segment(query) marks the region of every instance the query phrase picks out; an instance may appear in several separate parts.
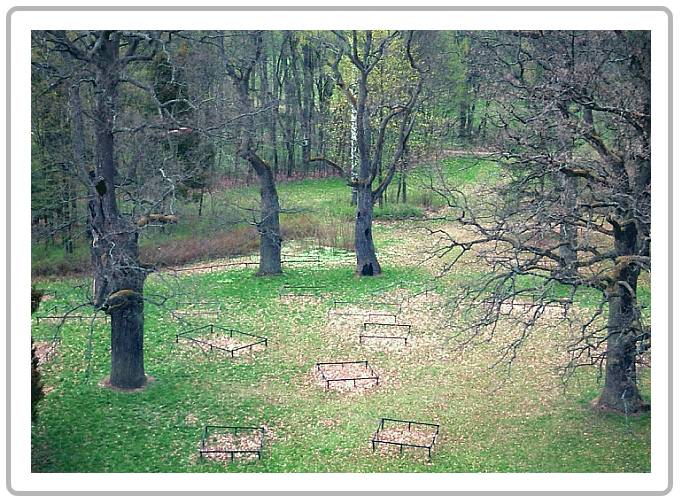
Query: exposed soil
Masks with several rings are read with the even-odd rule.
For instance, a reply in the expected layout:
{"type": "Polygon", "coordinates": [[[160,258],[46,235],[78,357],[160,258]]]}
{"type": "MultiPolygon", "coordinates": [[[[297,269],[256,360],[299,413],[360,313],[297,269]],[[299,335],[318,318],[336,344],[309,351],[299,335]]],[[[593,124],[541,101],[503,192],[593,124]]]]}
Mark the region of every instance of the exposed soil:
{"type": "MultiPolygon", "coordinates": [[[[326,381],[314,364],[307,374],[306,381],[309,384],[318,386],[325,390],[329,390],[337,392],[341,394],[362,394],[378,386],[375,380],[357,380],[356,387],[352,380],[336,382],[332,381],[326,388],[326,381]]],[[[332,366],[323,366],[324,372],[327,378],[351,378],[367,376],[378,376],[367,371],[365,367],[358,365],[345,366],[344,369],[331,370],[332,366]]],[[[382,377],[379,382],[382,383],[382,377]]]]}
{"type": "MultiPolygon", "coordinates": [[[[401,342],[403,337],[409,338],[412,329],[408,326],[395,324],[397,323],[384,322],[382,320],[378,321],[371,321],[371,324],[366,325],[365,329],[362,330],[362,334],[366,336],[382,336],[399,337],[401,342]]],[[[407,324],[405,323],[398,323],[401,324],[407,324]]]]}
{"type": "Polygon", "coordinates": [[[390,322],[394,323],[395,319],[399,319],[400,314],[395,311],[375,308],[371,309],[352,305],[348,306],[342,306],[334,307],[329,311],[327,316],[329,321],[329,325],[346,326],[353,326],[365,322],[390,322]]]}

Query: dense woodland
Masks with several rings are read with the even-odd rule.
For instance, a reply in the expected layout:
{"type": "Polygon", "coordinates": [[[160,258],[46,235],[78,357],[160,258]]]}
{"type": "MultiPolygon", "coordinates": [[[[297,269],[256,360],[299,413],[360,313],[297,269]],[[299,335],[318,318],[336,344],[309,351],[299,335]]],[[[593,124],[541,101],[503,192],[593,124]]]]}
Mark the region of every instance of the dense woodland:
{"type": "Polygon", "coordinates": [[[651,265],[650,40],[649,32],[547,31],[480,32],[376,31],[35,31],[32,36],[32,226],[34,278],[75,273],[93,278],[89,302],[111,318],[111,386],[129,389],[145,385],[144,336],[145,281],[149,275],[189,262],[256,252],[259,257],[258,276],[278,275],[286,270],[281,244],[288,239],[318,237],[331,225],[303,208],[282,205],[278,190],[289,180],[341,178],[346,186],[346,204],[353,215],[347,247],[354,253],[357,277],[379,277],[385,265],[373,239],[375,212],[424,207],[423,223],[440,242],[433,254],[447,261],[439,277],[454,274],[472,253],[486,268],[484,274],[455,293],[458,306],[477,302],[487,307],[468,322],[470,341],[496,326],[508,300],[530,297],[538,311],[509,345],[504,357],[511,362],[544,311],[557,305],[567,313],[585,289],[599,298],[591,315],[572,330],[580,335],[571,347],[570,371],[585,363],[601,367],[604,377],[596,408],[631,414],[649,409],[638,388],[637,365],[651,347],[650,323],[638,296],[638,282],[647,280],[651,265]],[[461,154],[495,163],[496,181],[477,185],[473,194],[447,179],[437,167],[440,159],[461,154]],[[259,198],[229,200],[229,190],[256,185],[259,198]],[[436,226],[442,220],[466,231],[456,235],[436,226]],[[213,206],[217,194],[226,194],[226,205],[213,206]],[[163,252],[186,242],[182,253],[163,252]],[[231,238],[211,241],[207,237],[225,234],[231,238]]]}

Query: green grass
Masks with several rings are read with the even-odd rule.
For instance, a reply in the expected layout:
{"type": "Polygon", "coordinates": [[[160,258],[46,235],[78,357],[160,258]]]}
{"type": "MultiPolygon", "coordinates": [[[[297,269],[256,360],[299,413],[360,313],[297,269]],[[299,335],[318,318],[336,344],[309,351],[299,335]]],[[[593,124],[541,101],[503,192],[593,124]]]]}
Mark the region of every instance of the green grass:
{"type": "MultiPolygon", "coordinates": [[[[434,282],[425,268],[395,265],[382,257],[383,276],[360,279],[353,274],[351,254],[329,248],[322,253],[325,265],[288,268],[282,277],[257,277],[252,270],[227,270],[207,274],[175,276],[154,273],[145,284],[145,364],[147,373],[156,379],[143,393],[118,393],[97,385],[109,374],[109,325],[68,322],[61,327],[34,320],[32,334],[36,340],[60,339],[57,356],[43,368],[43,380],[51,390],[38,406],[38,419],[32,430],[32,469],[39,472],[650,472],[650,416],[626,417],[596,414],[588,406],[603,384],[592,369],[580,369],[565,386],[559,386],[552,364],[560,358],[551,345],[559,338],[554,331],[540,332],[523,348],[509,375],[504,367],[492,367],[500,347],[494,343],[474,345],[463,351],[455,344],[461,334],[440,319],[454,316],[426,301],[404,313],[414,325],[413,346],[407,350],[371,348],[358,343],[359,325],[337,326],[326,315],[334,297],[360,303],[417,292],[434,282]],[[269,338],[268,348],[249,357],[231,359],[174,343],[176,334],[189,327],[171,318],[173,300],[220,300],[220,323],[269,338]],[[269,431],[263,459],[258,462],[198,462],[196,452],[203,424],[266,425],[269,431]],[[442,429],[430,463],[423,451],[372,453],[369,441],[380,416],[440,423],[442,429]],[[381,377],[381,386],[364,394],[327,392],[311,378],[316,361],[368,359],[381,377]],[[320,285],[324,294],[312,302],[278,298],[279,288],[283,285],[320,285]],[[345,263],[334,261],[345,255],[345,263]]],[[[329,224],[353,218],[348,189],[338,178],[285,183],[280,186],[282,205],[329,224]]],[[[377,252],[398,251],[403,244],[402,229],[413,228],[424,207],[389,204],[376,209],[376,218],[396,220],[375,226],[377,252]]],[[[37,283],[55,295],[42,304],[38,315],[54,308],[58,313],[83,302],[91,288],[87,280],[61,278],[37,283]]],[[[459,185],[496,176],[492,165],[462,160],[444,162],[446,179],[459,185]]],[[[166,234],[154,231],[143,242],[153,245],[193,235],[214,232],[221,220],[189,218],[166,234]]],[[[257,196],[256,188],[248,187],[213,196],[215,213],[225,215],[232,201],[246,202],[257,196]]],[[[437,283],[438,292],[445,296],[458,280],[474,278],[475,270],[457,270],[450,280],[437,283]]],[[[412,201],[426,193],[424,170],[412,173],[412,201]]],[[[597,303],[593,292],[584,290],[576,297],[580,307],[591,310],[597,303]]],[[[649,369],[641,374],[641,391],[650,400],[649,369]]],[[[639,296],[649,302],[648,278],[642,278],[639,296]]],[[[58,260],[60,255],[52,250],[41,259],[58,260]]],[[[299,213],[282,215],[293,223],[299,213]]]]}
{"type": "MultiPolygon", "coordinates": [[[[96,385],[109,371],[107,326],[96,326],[92,337],[86,325],[68,322],[62,330],[58,356],[45,368],[44,381],[53,389],[39,405],[39,419],[33,430],[33,469],[42,472],[619,472],[649,472],[649,416],[625,418],[592,414],[587,404],[597,393],[598,383],[592,372],[582,371],[569,386],[551,397],[548,404],[528,385],[520,362],[513,379],[502,384],[500,393],[489,390],[502,382],[505,375],[489,368],[484,350],[460,360],[446,333],[424,332],[419,335],[425,342],[418,350],[400,351],[369,349],[357,343],[357,329],[329,330],[326,312],[333,297],[365,301],[400,285],[415,293],[430,279],[421,269],[386,267],[383,277],[358,279],[347,266],[323,270],[295,268],[278,277],[256,277],[251,270],[237,270],[147,282],[147,296],[175,294],[180,298],[220,299],[224,305],[222,322],[269,338],[269,347],[252,358],[231,359],[175,344],[174,335],[183,328],[170,320],[168,306],[147,303],[145,322],[146,371],[157,379],[144,393],[118,393],[96,385]],[[263,461],[247,463],[197,462],[195,454],[203,424],[266,425],[271,431],[263,461]],[[369,439],[381,416],[438,422],[443,428],[431,464],[423,452],[372,453],[369,439]],[[359,395],[328,392],[310,382],[310,371],[317,360],[368,358],[384,380],[378,390],[359,395]],[[320,284],[329,295],[311,304],[280,301],[277,293],[281,284],[310,284],[320,284]]],[[[58,300],[48,300],[40,309],[75,303],[82,294],[72,281],[41,284],[56,289],[58,300]]],[[[34,336],[50,338],[54,326],[34,323],[34,336]]]]}
{"type": "MultiPolygon", "coordinates": [[[[179,242],[189,242],[241,230],[253,216],[242,208],[259,208],[259,188],[255,185],[220,190],[205,196],[203,214],[199,217],[196,203],[178,200],[173,204],[180,223],[162,228],[153,226],[147,227],[140,233],[140,248],[157,248],[171,246],[179,242]]],[[[467,158],[452,158],[442,161],[440,166],[419,166],[408,177],[408,203],[395,202],[396,185],[389,188],[385,204],[375,206],[374,219],[390,221],[423,218],[426,210],[441,208],[445,202],[441,196],[433,195],[429,187],[433,175],[435,180],[439,179],[439,171],[451,186],[459,187],[477,180],[483,180],[495,174],[493,163],[467,158]]],[[[354,221],[355,209],[350,203],[351,192],[345,181],[339,178],[331,178],[296,180],[279,183],[278,189],[282,210],[281,220],[283,224],[290,218],[303,214],[311,220],[310,228],[324,225],[333,226],[354,221]]],[[[61,275],[81,271],[89,266],[88,243],[83,235],[76,241],[74,253],[68,255],[59,244],[46,245],[41,244],[32,247],[32,268],[34,275],[61,275]]],[[[225,250],[224,256],[230,256],[229,250],[225,250]]]]}

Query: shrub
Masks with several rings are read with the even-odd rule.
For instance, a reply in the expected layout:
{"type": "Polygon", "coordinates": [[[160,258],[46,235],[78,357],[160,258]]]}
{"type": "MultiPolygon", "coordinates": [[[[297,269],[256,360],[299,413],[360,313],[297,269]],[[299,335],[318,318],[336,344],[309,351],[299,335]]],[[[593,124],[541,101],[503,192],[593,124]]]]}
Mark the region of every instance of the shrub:
{"type": "Polygon", "coordinates": [[[169,240],[161,246],[147,244],[140,249],[140,258],[143,263],[150,263],[162,266],[169,266],[180,265],[193,262],[228,257],[241,256],[251,254],[259,249],[259,238],[256,230],[249,226],[238,226],[229,231],[202,237],[193,237],[181,239],[169,240]]]}
{"type": "Polygon", "coordinates": [[[354,239],[353,226],[351,222],[343,220],[331,218],[324,220],[319,219],[309,215],[288,215],[282,222],[281,229],[284,240],[292,240],[313,239],[320,246],[349,250],[354,250],[354,239]]]}
{"type": "Polygon", "coordinates": [[[382,207],[377,206],[374,211],[374,215],[376,219],[389,220],[398,220],[410,218],[418,218],[422,217],[424,213],[421,208],[405,204],[386,204],[382,207]]]}

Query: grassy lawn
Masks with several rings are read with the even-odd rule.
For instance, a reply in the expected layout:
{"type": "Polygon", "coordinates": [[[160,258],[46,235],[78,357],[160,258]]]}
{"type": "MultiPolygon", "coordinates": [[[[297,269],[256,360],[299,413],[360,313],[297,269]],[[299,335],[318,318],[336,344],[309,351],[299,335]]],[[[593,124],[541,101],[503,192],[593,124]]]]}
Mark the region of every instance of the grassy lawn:
{"type": "MultiPolygon", "coordinates": [[[[109,326],[101,322],[69,321],[61,326],[33,319],[32,334],[37,341],[59,340],[52,358],[42,366],[42,377],[48,393],[38,406],[38,419],[32,430],[32,470],[39,472],[650,472],[650,415],[628,417],[596,414],[588,407],[602,384],[593,368],[581,369],[564,385],[556,371],[564,362],[563,339],[569,335],[565,328],[539,327],[520,352],[511,369],[494,365],[514,329],[507,325],[505,334],[486,343],[460,346],[461,334],[451,321],[457,316],[447,308],[447,295],[455,290],[456,280],[472,277],[476,271],[461,269],[446,282],[438,282],[435,295],[416,294],[434,283],[431,267],[418,264],[423,240],[415,220],[394,220],[385,213],[374,229],[384,275],[372,279],[354,276],[351,253],[326,248],[321,263],[289,265],[282,277],[256,277],[253,269],[230,269],[198,274],[159,273],[148,277],[145,293],[145,371],[155,379],[142,393],[115,392],[99,385],[109,372],[109,326]],[[203,425],[265,426],[266,440],[262,460],[230,462],[198,460],[197,450],[203,425]],[[334,300],[350,301],[366,310],[389,312],[379,301],[402,301],[403,309],[398,319],[413,326],[408,344],[359,342],[360,317],[328,315],[334,300]],[[424,450],[406,450],[400,454],[398,447],[372,452],[370,439],[381,417],[436,423],[442,426],[430,462],[424,450]],[[268,338],[266,349],[235,357],[176,342],[177,333],[212,322],[268,338]],[[357,391],[326,390],[316,374],[316,362],[367,360],[380,377],[379,386],[357,391]],[[213,301],[220,302],[218,319],[176,319],[171,315],[177,301],[213,301]],[[321,289],[312,297],[279,297],[282,285],[317,285],[321,289]]],[[[298,209],[332,225],[353,218],[347,200],[349,189],[338,179],[296,181],[280,185],[283,207],[298,209]]],[[[84,302],[91,286],[83,278],[38,281],[48,294],[36,315],[61,312],[84,302]]],[[[486,163],[444,162],[446,179],[462,184],[494,174],[486,163]]],[[[422,171],[412,173],[414,201],[428,180],[422,171]]],[[[248,187],[229,193],[230,201],[254,196],[256,188],[248,187]]],[[[585,291],[576,301],[586,311],[596,306],[593,296],[585,291]]],[[[642,394],[650,400],[649,369],[641,374],[642,394]]],[[[213,201],[218,213],[227,209],[227,194],[221,194],[213,201]]],[[[301,241],[288,242],[285,253],[302,253],[301,241]]],[[[173,230],[175,238],[190,238],[183,223],[173,230]]],[[[146,237],[155,246],[174,237],[159,235],[146,237]]],[[[650,288],[643,282],[640,295],[647,299],[650,288]]],[[[195,232],[209,232],[213,223],[207,223],[195,232]]],[[[43,259],[56,259],[54,252],[42,255],[43,259]]],[[[402,205],[391,212],[410,212],[402,205]]],[[[86,306],[77,313],[92,314],[86,306]]]]}
{"type": "MultiPolygon", "coordinates": [[[[147,282],[147,297],[171,297],[165,305],[147,304],[145,323],[146,371],[156,379],[144,393],[117,393],[97,385],[109,372],[107,326],[96,323],[91,334],[88,324],[70,320],[62,328],[56,355],[44,368],[44,382],[51,390],[39,406],[39,419],[33,431],[33,470],[45,472],[647,472],[650,468],[650,418],[594,415],[587,404],[599,391],[595,373],[582,371],[565,387],[558,386],[550,365],[560,359],[540,333],[508,376],[503,368],[490,368],[498,349],[493,343],[460,351],[453,342],[457,335],[436,322],[440,315],[432,301],[413,302],[403,315],[414,325],[410,347],[382,348],[358,343],[359,324],[327,317],[334,298],[365,302],[394,298],[417,292],[431,279],[420,268],[387,266],[383,277],[357,280],[348,266],[289,269],[283,277],[259,278],[250,270],[235,270],[197,275],[154,277],[147,282]],[[170,304],[174,298],[219,300],[223,306],[218,322],[269,338],[266,350],[233,359],[174,342],[176,333],[189,326],[171,318],[170,304]],[[268,440],[262,461],[226,463],[198,460],[196,452],[203,424],[266,426],[268,440]],[[371,451],[370,439],[380,416],[438,423],[442,428],[430,463],[425,451],[371,451]],[[366,359],[381,377],[380,386],[363,392],[326,391],[314,378],[315,362],[366,359]],[[279,298],[278,291],[283,284],[323,286],[318,298],[279,298]]],[[[75,282],[42,284],[56,291],[55,299],[46,301],[41,310],[75,304],[82,295],[75,282]]],[[[34,337],[50,340],[56,326],[33,322],[34,337]]],[[[643,375],[644,393],[649,395],[648,375],[643,375]]]]}

